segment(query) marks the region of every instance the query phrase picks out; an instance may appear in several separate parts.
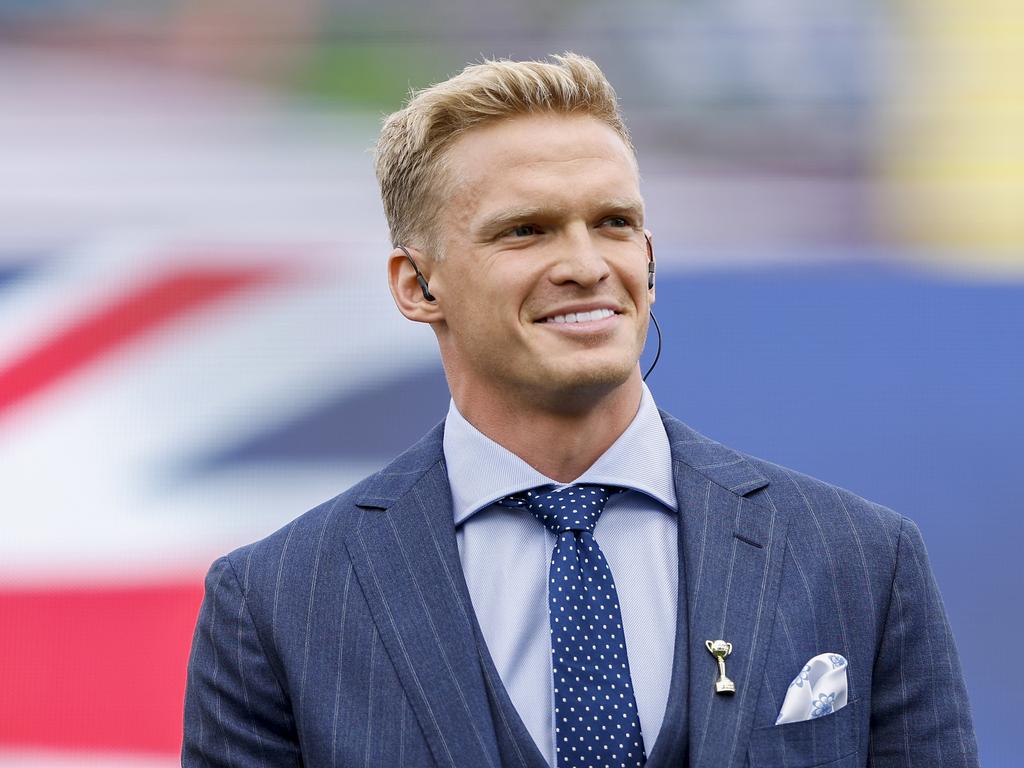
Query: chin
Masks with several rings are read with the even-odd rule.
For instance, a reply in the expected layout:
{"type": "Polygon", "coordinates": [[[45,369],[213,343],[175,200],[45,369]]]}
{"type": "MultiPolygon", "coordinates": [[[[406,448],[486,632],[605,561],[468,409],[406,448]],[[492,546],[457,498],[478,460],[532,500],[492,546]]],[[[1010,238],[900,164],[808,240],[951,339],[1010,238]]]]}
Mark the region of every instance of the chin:
{"type": "Polygon", "coordinates": [[[551,372],[548,382],[551,387],[562,392],[593,393],[601,393],[613,390],[627,382],[636,368],[636,359],[627,361],[610,361],[599,364],[583,365],[575,367],[560,368],[551,372]]]}

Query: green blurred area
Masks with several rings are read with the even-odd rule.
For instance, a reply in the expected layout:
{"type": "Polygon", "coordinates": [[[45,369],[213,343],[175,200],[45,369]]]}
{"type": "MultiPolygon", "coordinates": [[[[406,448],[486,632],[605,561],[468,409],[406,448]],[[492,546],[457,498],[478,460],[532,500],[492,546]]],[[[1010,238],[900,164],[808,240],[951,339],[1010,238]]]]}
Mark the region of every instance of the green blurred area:
{"type": "Polygon", "coordinates": [[[289,79],[288,86],[300,93],[325,101],[359,109],[392,111],[403,102],[411,89],[424,87],[447,77],[453,69],[451,57],[433,45],[420,42],[366,41],[349,40],[330,41],[317,45],[296,66],[289,79]]]}

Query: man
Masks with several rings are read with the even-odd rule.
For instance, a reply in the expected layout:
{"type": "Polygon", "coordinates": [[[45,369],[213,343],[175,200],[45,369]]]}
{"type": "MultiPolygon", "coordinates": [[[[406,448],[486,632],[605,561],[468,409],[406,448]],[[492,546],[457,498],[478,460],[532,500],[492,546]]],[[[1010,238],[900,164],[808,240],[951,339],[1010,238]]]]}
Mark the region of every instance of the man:
{"type": "Polygon", "coordinates": [[[387,467],[270,536],[218,560],[211,569],[189,663],[183,765],[433,766],[975,766],[977,761],[971,716],[954,644],[918,530],[912,522],[845,491],[730,450],[657,410],[637,367],[654,298],[654,263],[633,150],[612,89],[593,61],[570,54],[545,62],[487,62],[420,93],[384,123],[376,165],[394,246],[387,269],[394,301],[407,319],[432,325],[453,398],[446,420],[387,467]]]}

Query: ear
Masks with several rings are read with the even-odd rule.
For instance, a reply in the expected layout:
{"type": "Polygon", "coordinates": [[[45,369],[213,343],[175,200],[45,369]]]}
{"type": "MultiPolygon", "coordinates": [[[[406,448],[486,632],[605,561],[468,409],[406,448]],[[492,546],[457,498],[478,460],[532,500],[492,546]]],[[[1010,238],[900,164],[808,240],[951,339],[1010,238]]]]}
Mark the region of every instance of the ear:
{"type": "Polygon", "coordinates": [[[409,257],[415,260],[416,264],[425,280],[429,281],[429,264],[427,258],[416,249],[407,247],[409,256],[401,249],[396,247],[388,257],[388,273],[389,287],[397,307],[405,317],[416,322],[433,323],[443,320],[443,313],[437,301],[430,302],[425,296],[417,278],[416,271],[409,257]]]}
{"type": "MultiPolygon", "coordinates": [[[[656,263],[653,244],[653,233],[649,230],[645,228],[644,230],[645,240],[645,250],[651,263],[656,263]]],[[[652,306],[655,302],[656,283],[655,281],[655,285],[648,289],[650,303],[652,306]]]]}

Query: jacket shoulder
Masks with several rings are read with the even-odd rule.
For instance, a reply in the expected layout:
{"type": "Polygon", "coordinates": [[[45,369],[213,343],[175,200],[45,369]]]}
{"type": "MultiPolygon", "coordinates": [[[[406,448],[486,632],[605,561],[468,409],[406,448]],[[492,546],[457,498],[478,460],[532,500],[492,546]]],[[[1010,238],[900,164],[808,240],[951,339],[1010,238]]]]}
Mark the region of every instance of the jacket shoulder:
{"type": "Polygon", "coordinates": [[[311,569],[321,553],[328,551],[336,558],[344,549],[344,541],[348,534],[358,526],[363,518],[389,506],[411,488],[422,475],[444,457],[441,445],[443,425],[439,424],[420,440],[379,471],[364,478],[346,490],[300,515],[266,537],[238,548],[224,556],[247,592],[249,587],[272,586],[271,582],[281,580],[285,570],[311,569]]]}
{"type": "Polygon", "coordinates": [[[833,540],[849,534],[860,539],[861,546],[878,545],[893,553],[901,530],[909,521],[903,516],[883,505],[869,500],[847,489],[773,462],[736,450],[705,436],[663,411],[663,418],[672,446],[674,459],[684,462],[697,472],[730,491],[764,506],[785,514],[790,520],[790,532],[814,531],[817,536],[833,540]]]}
{"type": "Polygon", "coordinates": [[[764,498],[778,507],[785,508],[792,517],[801,522],[821,527],[834,534],[845,529],[854,528],[891,547],[895,545],[901,529],[908,521],[904,516],[885,506],[865,498],[846,488],[769,461],[751,456],[744,457],[770,481],[763,491],[764,498]]]}
{"type": "Polygon", "coordinates": [[[370,475],[346,490],[301,514],[265,537],[239,547],[225,555],[222,559],[227,561],[245,588],[254,580],[259,581],[266,571],[273,571],[286,557],[289,562],[311,562],[326,537],[341,539],[358,524],[361,516],[366,512],[355,503],[374,482],[375,475],[370,475]]]}
{"type": "Polygon", "coordinates": [[[909,529],[915,529],[912,521],[894,510],[865,498],[843,487],[769,461],[751,456],[744,456],[768,480],[768,484],[752,496],[764,505],[781,512],[788,518],[787,539],[791,555],[806,562],[820,563],[823,574],[828,571],[855,573],[863,569],[867,578],[882,592],[890,582],[897,567],[901,539],[909,529]]]}

